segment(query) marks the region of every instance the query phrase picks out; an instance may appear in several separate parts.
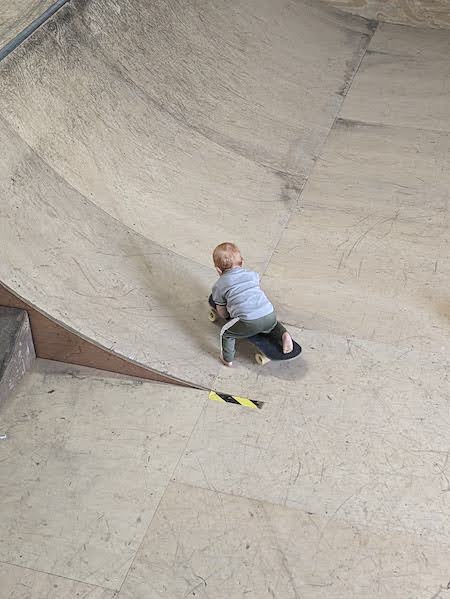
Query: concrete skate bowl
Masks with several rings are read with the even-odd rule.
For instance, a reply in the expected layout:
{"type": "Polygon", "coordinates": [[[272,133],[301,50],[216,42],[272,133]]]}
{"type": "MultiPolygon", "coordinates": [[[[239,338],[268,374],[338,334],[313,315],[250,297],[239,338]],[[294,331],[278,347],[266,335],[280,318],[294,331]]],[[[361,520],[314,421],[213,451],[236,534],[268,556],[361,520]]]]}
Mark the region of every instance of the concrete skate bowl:
{"type": "MultiPolygon", "coordinates": [[[[24,302],[51,327],[52,323],[95,349],[159,376],[209,387],[217,371],[217,330],[206,322],[206,298],[215,275],[210,263],[211,249],[222,240],[234,240],[244,249],[247,266],[261,271],[269,291],[278,289],[278,275],[291,285],[284,297],[293,297],[301,285],[295,261],[278,250],[299,207],[302,191],[339,112],[378,23],[318,2],[300,1],[281,3],[266,0],[249,2],[177,1],[76,0],[69,3],[1,63],[0,128],[3,150],[0,156],[0,216],[1,238],[0,282],[3,286],[3,303],[24,302]]],[[[303,326],[298,308],[279,297],[280,316],[288,316],[295,325],[303,326]]],[[[21,29],[11,16],[9,33],[21,29]]]]}

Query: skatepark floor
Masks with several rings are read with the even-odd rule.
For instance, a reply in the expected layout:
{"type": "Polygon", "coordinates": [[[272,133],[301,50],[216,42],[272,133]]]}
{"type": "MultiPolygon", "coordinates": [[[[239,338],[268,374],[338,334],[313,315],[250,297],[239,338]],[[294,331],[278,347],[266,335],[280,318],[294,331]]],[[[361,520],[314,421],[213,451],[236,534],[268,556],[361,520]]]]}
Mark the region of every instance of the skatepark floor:
{"type": "MultiPolygon", "coordinates": [[[[292,363],[282,370],[241,362],[233,372],[224,369],[217,382],[218,388],[237,389],[265,401],[262,411],[208,401],[207,392],[111,376],[84,368],[73,369],[39,359],[33,372],[2,408],[2,426],[8,437],[1,444],[0,486],[2,493],[2,517],[0,521],[0,573],[3,597],[98,598],[266,597],[303,598],[332,597],[432,597],[441,590],[444,598],[449,577],[447,447],[448,412],[447,399],[448,386],[429,371],[429,355],[326,334],[302,332],[308,359],[299,369],[292,363]]],[[[442,357],[433,356],[436,370],[446,368],[442,357]]]]}
{"type": "Polygon", "coordinates": [[[450,225],[448,207],[450,136],[450,30],[404,24],[409,10],[401,10],[401,24],[369,21],[310,2],[287,3],[281,12],[271,2],[219,4],[152,3],[141,30],[139,15],[149,3],[76,1],[1,65],[0,132],[5,150],[0,155],[1,282],[56,321],[97,344],[151,368],[206,387],[264,402],[261,410],[210,401],[206,391],[142,381],[41,359],[0,411],[0,537],[0,584],[2,599],[350,599],[445,599],[450,594],[449,503],[449,421],[450,225]],[[261,270],[263,287],[304,352],[299,361],[257,367],[247,346],[241,344],[232,370],[217,363],[217,326],[207,321],[207,295],[215,274],[208,260],[211,247],[230,237],[243,246],[248,265],[261,270]],[[130,30],[137,45],[130,51],[130,30]]]}

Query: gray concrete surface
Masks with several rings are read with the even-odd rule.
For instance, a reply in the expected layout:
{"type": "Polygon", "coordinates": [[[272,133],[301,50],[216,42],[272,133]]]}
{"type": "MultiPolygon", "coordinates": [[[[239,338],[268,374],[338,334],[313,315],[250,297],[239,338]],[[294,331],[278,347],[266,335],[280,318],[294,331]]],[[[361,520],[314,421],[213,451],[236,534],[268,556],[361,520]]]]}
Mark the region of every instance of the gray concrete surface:
{"type": "Polygon", "coordinates": [[[36,18],[41,14],[52,4],[54,0],[14,0],[11,2],[4,2],[0,8],[0,47],[5,45],[36,18]]]}
{"type": "Polygon", "coordinates": [[[1,495],[2,507],[0,553],[0,561],[19,566],[114,589],[119,587],[139,546],[208,393],[190,390],[183,394],[177,424],[174,409],[180,392],[177,387],[156,384],[150,387],[137,381],[105,377],[105,373],[79,368],[69,371],[55,363],[38,360],[36,371],[25,380],[15,396],[6,401],[1,422],[9,438],[2,444],[1,495]]]}
{"type": "Polygon", "coordinates": [[[0,99],[0,129],[6,152],[0,157],[5,254],[0,264],[0,280],[36,307],[92,341],[162,372],[208,386],[217,370],[217,335],[206,323],[204,301],[215,276],[210,257],[212,248],[223,239],[233,239],[242,246],[248,265],[263,271],[300,196],[300,192],[332,124],[372,32],[363,20],[301,2],[278,8],[270,2],[226,6],[208,1],[196,6],[161,3],[97,2],[73,2],[0,66],[4,89],[0,99]]]}
{"type": "Polygon", "coordinates": [[[0,402],[6,398],[12,391],[31,367],[35,357],[35,353],[28,315],[25,311],[11,308],[0,307],[0,402]]]}
{"type": "Polygon", "coordinates": [[[2,256],[0,278],[51,316],[96,342],[157,369],[266,403],[262,411],[209,402],[203,392],[119,380],[79,369],[68,375],[42,363],[1,410],[8,443],[2,442],[0,563],[0,581],[11,597],[36,598],[62,584],[58,599],[79,595],[103,598],[325,599],[445,599],[448,592],[449,492],[448,404],[449,394],[449,229],[448,32],[380,23],[374,33],[366,22],[314,3],[248,3],[214,4],[145,3],[91,2],[66,11],[0,67],[5,91],[0,98],[0,126],[8,151],[0,154],[2,256]],[[240,243],[250,265],[261,269],[263,285],[304,350],[301,361],[257,368],[249,348],[241,343],[234,369],[217,366],[217,328],[206,321],[204,298],[215,275],[208,262],[211,246],[230,236],[240,243]],[[26,575],[27,589],[18,584],[18,569],[26,575]]]}
{"type": "Polygon", "coordinates": [[[327,0],[327,3],[335,6],[342,10],[371,19],[383,22],[387,22],[412,26],[438,28],[450,28],[450,0],[327,0]]]}
{"type": "Polygon", "coordinates": [[[234,371],[224,370],[217,382],[218,388],[237,389],[267,401],[262,411],[208,401],[207,392],[123,379],[80,367],[69,371],[67,366],[37,360],[34,371],[2,406],[1,420],[8,439],[0,441],[1,460],[0,581],[4,599],[74,598],[119,599],[188,598],[245,599],[249,596],[271,599],[364,597],[374,599],[445,596],[448,579],[448,383],[437,376],[449,366],[447,357],[430,353],[398,351],[387,345],[304,331],[301,336],[309,359],[300,366],[287,365],[282,375],[274,364],[262,371],[242,355],[234,371]]]}
{"type": "Polygon", "coordinates": [[[450,219],[448,209],[450,138],[450,67],[445,57],[450,47],[450,32],[415,30],[382,24],[374,36],[316,167],[302,196],[301,206],[295,210],[266,272],[265,283],[287,321],[302,326],[391,343],[395,347],[448,352],[450,308],[448,301],[450,219]]]}

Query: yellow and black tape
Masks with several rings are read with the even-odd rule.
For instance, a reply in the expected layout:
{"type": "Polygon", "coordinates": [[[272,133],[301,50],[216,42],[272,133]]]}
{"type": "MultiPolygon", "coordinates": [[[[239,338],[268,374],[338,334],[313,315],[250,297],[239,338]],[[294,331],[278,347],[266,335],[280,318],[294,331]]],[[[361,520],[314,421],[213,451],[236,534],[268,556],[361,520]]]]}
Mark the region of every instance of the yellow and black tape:
{"type": "Polygon", "coordinates": [[[231,395],[214,391],[210,391],[209,395],[209,399],[215,401],[222,402],[239,405],[250,408],[257,409],[261,409],[265,403],[261,401],[252,400],[243,397],[231,395]]]}

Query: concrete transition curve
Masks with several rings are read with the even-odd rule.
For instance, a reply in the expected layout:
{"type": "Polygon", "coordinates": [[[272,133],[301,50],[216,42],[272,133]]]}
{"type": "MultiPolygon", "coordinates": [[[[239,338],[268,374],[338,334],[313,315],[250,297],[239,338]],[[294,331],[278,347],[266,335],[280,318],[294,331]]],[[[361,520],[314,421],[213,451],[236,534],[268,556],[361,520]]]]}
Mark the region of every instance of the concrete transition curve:
{"type": "MultiPolygon", "coordinates": [[[[323,327],[338,333],[374,337],[365,327],[367,311],[386,311],[390,325],[380,329],[379,338],[386,341],[395,327],[407,336],[416,323],[398,315],[397,300],[410,291],[403,285],[386,294],[386,272],[381,276],[371,297],[364,299],[368,284],[356,278],[350,284],[355,304],[353,313],[348,311],[349,288],[344,291],[337,282],[354,275],[353,259],[365,236],[342,257],[336,248],[345,246],[345,239],[333,240],[336,224],[351,208],[334,209],[327,199],[357,184],[354,175],[344,176],[361,148],[373,166],[380,146],[396,155],[415,142],[394,134],[392,127],[411,125],[410,101],[405,94],[402,116],[389,123],[389,94],[396,94],[395,72],[406,72],[400,61],[422,61],[429,78],[428,93],[436,98],[432,68],[444,67],[449,31],[382,24],[316,1],[204,0],[195,3],[178,0],[73,0],[0,64],[1,87],[0,102],[0,281],[8,297],[18,297],[49,321],[113,357],[150,370],[156,376],[171,377],[207,388],[217,372],[217,330],[207,322],[206,298],[215,277],[210,261],[211,249],[219,242],[232,239],[242,247],[248,265],[263,272],[263,283],[277,303],[281,318],[298,327],[323,327]],[[326,141],[330,154],[318,167],[318,178],[304,187],[326,141]],[[313,205],[336,214],[318,225],[313,205]],[[353,97],[347,93],[360,66],[363,78],[353,97]],[[390,62],[391,88],[379,86],[386,78],[386,56],[398,57],[390,62]],[[371,105],[371,96],[382,89],[387,106],[371,105]],[[330,255],[340,266],[330,277],[330,255]]],[[[450,123],[447,106],[443,99],[436,114],[423,115],[422,125],[443,149],[448,142],[433,119],[450,123]]],[[[413,305],[432,345],[440,342],[434,317],[423,317],[427,299],[413,305]]],[[[380,202],[371,231],[392,225],[391,207],[380,202]]],[[[361,174],[359,194],[367,192],[372,203],[374,172],[361,174]]],[[[388,155],[377,167],[389,169],[393,162],[388,155]]],[[[34,2],[30,15],[50,4],[34,2]]],[[[14,32],[19,28],[12,11],[9,22],[14,32]]],[[[414,171],[413,161],[407,158],[403,169],[414,171]]]]}

